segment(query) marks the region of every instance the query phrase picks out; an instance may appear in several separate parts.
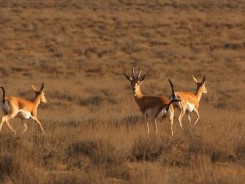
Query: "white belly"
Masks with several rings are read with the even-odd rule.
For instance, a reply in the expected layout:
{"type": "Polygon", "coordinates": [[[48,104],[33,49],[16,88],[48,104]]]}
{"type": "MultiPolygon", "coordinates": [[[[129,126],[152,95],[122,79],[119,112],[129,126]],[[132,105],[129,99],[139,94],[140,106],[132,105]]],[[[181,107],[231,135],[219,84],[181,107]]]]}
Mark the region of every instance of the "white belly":
{"type": "Polygon", "coordinates": [[[195,106],[193,104],[189,103],[187,103],[186,110],[186,111],[191,112],[194,110],[195,106]]]}
{"type": "Polygon", "coordinates": [[[28,119],[31,117],[31,113],[27,111],[21,110],[20,109],[19,113],[21,116],[22,117],[28,119]]]}

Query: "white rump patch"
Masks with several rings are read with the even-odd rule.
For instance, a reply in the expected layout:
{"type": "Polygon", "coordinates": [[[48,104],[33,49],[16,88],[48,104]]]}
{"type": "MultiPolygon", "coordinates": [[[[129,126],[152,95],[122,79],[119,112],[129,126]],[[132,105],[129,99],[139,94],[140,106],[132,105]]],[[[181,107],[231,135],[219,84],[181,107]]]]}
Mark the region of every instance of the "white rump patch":
{"type": "MultiPolygon", "coordinates": [[[[181,102],[174,102],[171,104],[175,104],[173,105],[177,106],[178,109],[182,109],[182,105],[181,102]]],[[[169,101],[174,100],[174,97],[172,95],[171,95],[169,99],[171,100],[169,101]]],[[[175,99],[179,100],[181,99],[176,96],[176,98],[175,99]]],[[[176,93],[174,94],[176,95],[176,93]]]]}
{"type": "Polygon", "coordinates": [[[3,107],[4,111],[9,112],[10,111],[10,107],[7,100],[6,102],[5,100],[5,104],[4,102],[3,107]]]}
{"type": "Polygon", "coordinates": [[[166,115],[167,111],[165,106],[159,113],[158,112],[157,118],[161,118],[166,115]]]}

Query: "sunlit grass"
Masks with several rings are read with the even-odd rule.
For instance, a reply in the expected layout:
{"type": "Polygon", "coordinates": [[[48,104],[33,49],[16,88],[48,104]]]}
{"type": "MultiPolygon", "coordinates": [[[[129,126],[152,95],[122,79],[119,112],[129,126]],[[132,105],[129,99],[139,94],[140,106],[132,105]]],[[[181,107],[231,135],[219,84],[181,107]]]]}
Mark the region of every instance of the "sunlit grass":
{"type": "MultiPolygon", "coordinates": [[[[6,96],[19,96],[31,100],[35,97],[30,84],[38,86],[45,81],[45,91],[48,103],[39,105],[38,116],[47,134],[43,135],[38,125],[33,121],[27,119],[28,131],[21,135],[24,126],[18,118],[10,122],[18,134],[14,135],[4,123],[0,134],[0,183],[81,183],[85,184],[104,183],[156,184],[181,183],[205,184],[210,183],[243,183],[245,179],[245,147],[244,80],[242,75],[244,71],[244,27],[243,4],[237,0],[227,3],[219,1],[205,3],[201,0],[193,1],[144,1],[140,0],[130,1],[81,1],[75,0],[70,2],[49,0],[38,2],[21,0],[1,2],[2,15],[0,19],[0,86],[5,86],[6,96]],[[146,124],[133,98],[129,82],[123,76],[123,72],[130,72],[132,65],[140,66],[146,78],[142,86],[142,92],[147,95],[163,95],[168,97],[171,92],[167,81],[169,77],[174,83],[176,91],[187,91],[194,92],[196,87],[191,77],[192,74],[198,78],[206,75],[208,93],[202,96],[200,104],[200,119],[196,126],[190,126],[186,116],[183,119],[183,131],[177,120],[180,111],[176,110],[174,122],[174,137],[171,136],[170,123],[167,119],[158,122],[159,132],[157,136],[153,132],[148,136],[146,124]]],[[[193,121],[196,115],[191,114],[193,121]]]]}

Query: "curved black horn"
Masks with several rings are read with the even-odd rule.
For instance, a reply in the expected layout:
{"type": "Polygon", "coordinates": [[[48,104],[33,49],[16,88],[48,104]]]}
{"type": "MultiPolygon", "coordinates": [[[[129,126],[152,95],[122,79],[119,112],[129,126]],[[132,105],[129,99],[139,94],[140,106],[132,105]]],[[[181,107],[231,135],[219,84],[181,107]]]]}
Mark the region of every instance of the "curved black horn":
{"type": "Polygon", "coordinates": [[[172,81],[169,79],[168,78],[171,88],[173,97],[175,97],[174,91],[174,87],[172,81]]]}
{"type": "Polygon", "coordinates": [[[139,66],[138,69],[139,67],[139,71],[137,77],[138,78],[139,78],[141,74],[141,70],[139,66]]]}
{"type": "Polygon", "coordinates": [[[203,79],[203,84],[206,80],[206,74],[203,79]]]}
{"type": "Polygon", "coordinates": [[[135,78],[135,67],[136,66],[132,67],[132,77],[135,78]]]}

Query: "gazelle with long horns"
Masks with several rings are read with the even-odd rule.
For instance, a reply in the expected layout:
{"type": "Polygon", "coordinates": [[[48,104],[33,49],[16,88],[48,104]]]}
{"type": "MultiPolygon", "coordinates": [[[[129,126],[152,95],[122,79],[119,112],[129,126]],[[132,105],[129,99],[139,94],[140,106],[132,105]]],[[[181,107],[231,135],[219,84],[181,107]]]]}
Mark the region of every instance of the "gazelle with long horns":
{"type": "Polygon", "coordinates": [[[124,73],[125,77],[130,81],[132,89],[134,94],[134,98],[140,109],[140,110],[143,114],[145,120],[147,124],[148,134],[150,133],[149,122],[147,121],[152,120],[154,120],[155,130],[156,135],[158,130],[157,124],[157,120],[158,118],[162,118],[168,116],[169,119],[171,124],[171,132],[173,137],[173,128],[174,108],[172,104],[172,103],[181,101],[179,100],[174,99],[170,101],[167,97],[161,96],[146,96],[142,94],[140,87],[146,76],[146,74],[142,76],[141,77],[141,72],[140,68],[139,71],[137,75],[135,73],[135,69],[133,66],[132,71],[132,76],[130,76],[126,73],[124,73]]]}
{"type": "MultiPolygon", "coordinates": [[[[194,94],[190,92],[176,92],[172,91],[172,95],[170,97],[171,101],[173,99],[177,99],[181,100],[180,102],[176,102],[174,103],[174,107],[177,107],[181,111],[178,118],[180,125],[183,129],[182,123],[182,119],[186,112],[187,112],[188,119],[190,124],[191,124],[191,119],[189,115],[189,113],[194,111],[196,113],[197,117],[194,123],[195,126],[200,117],[198,110],[199,106],[199,103],[201,99],[202,95],[207,93],[207,89],[205,85],[206,80],[206,76],[205,75],[202,82],[198,82],[198,80],[193,76],[192,76],[195,83],[196,83],[197,87],[196,93],[194,94]]],[[[171,82],[172,90],[174,90],[173,85],[171,82]]]]}
{"type": "MultiPolygon", "coordinates": [[[[42,89],[38,90],[32,85],[33,89],[36,94],[36,96],[33,102],[24,99],[19,97],[12,97],[14,96],[5,97],[5,91],[4,87],[0,87],[2,90],[3,94],[2,105],[2,109],[5,116],[2,117],[0,125],[0,131],[1,131],[3,124],[6,123],[9,128],[16,134],[16,132],[9,123],[10,120],[16,117],[18,117],[22,119],[22,120],[32,118],[39,126],[44,134],[45,134],[45,132],[42,126],[42,124],[39,120],[37,116],[37,111],[38,107],[41,102],[46,103],[47,101],[44,91],[43,92],[44,87],[44,83],[42,83],[41,88],[42,89]]],[[[27,130],[27,126],[25,122],[24,123],[25,129],[24,129],[22,133],[23,133],[27,130]]]]}

